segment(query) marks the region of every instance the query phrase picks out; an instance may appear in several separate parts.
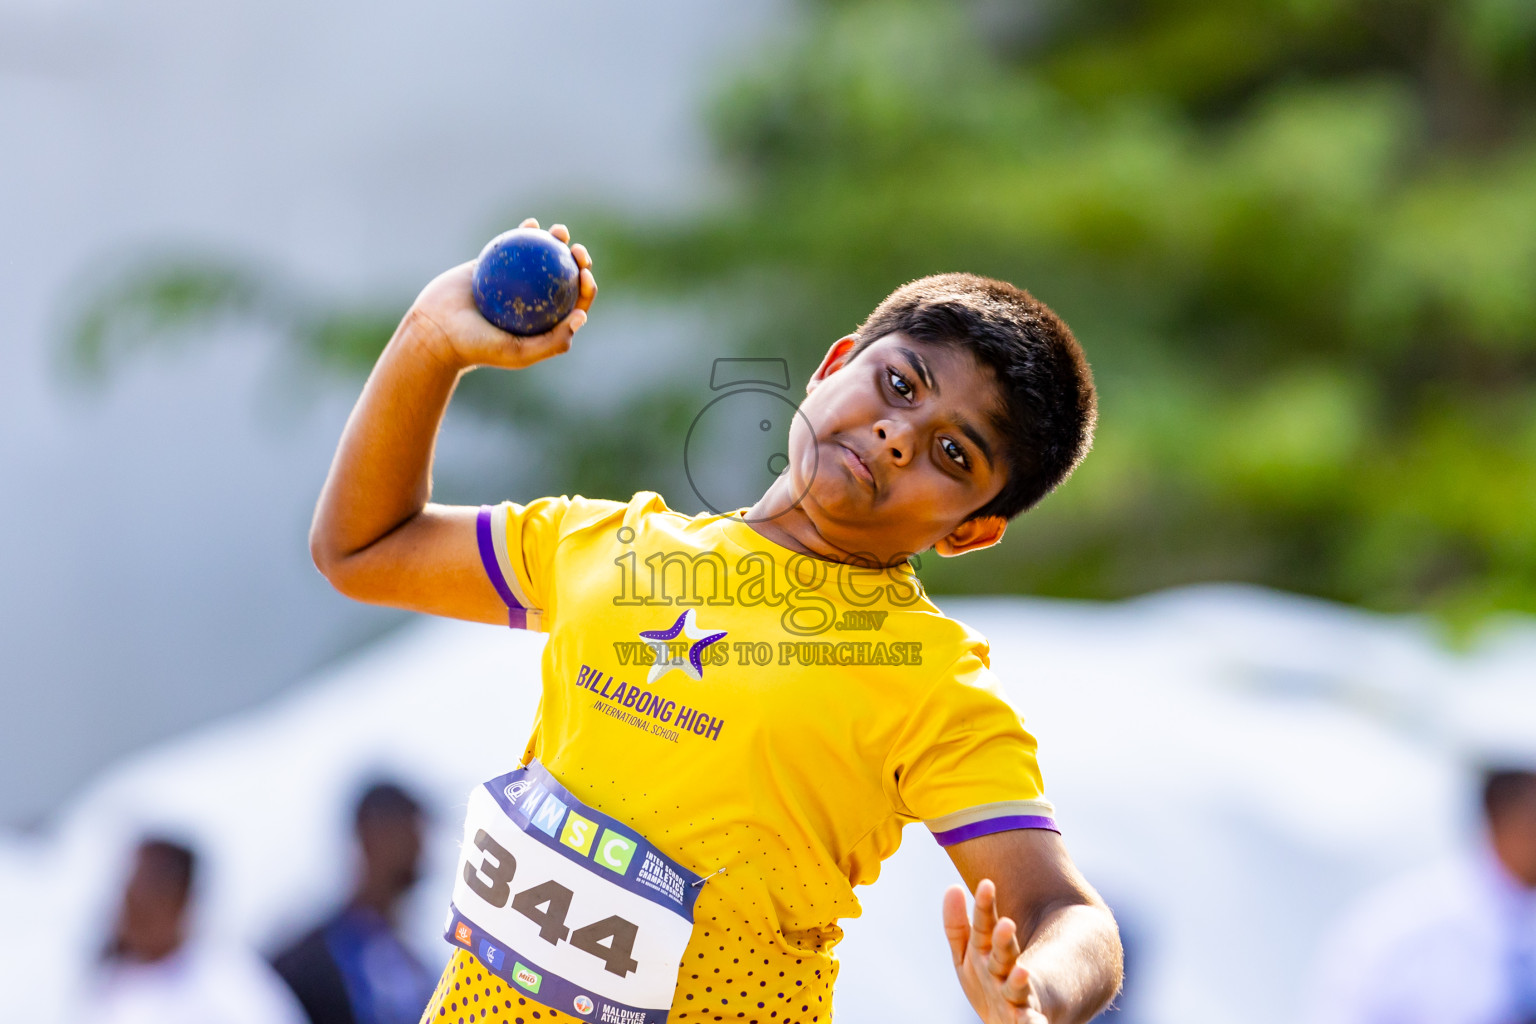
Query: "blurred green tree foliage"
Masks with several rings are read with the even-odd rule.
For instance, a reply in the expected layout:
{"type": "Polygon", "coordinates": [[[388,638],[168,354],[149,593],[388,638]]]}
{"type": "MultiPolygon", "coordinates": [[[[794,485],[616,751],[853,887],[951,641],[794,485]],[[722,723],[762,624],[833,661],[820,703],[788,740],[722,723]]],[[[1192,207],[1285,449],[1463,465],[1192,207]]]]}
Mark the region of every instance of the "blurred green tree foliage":
{"type": "Polygon", "coordinates": [[[609,282],[686,294],[730,295],[746,350],[793,352],[804,370],[899,281],[964,268],[1027,286],[1066,317],[1091,356],[1102,396],[1097,446],[1074,479],[1014,525],[998,552],[923,565],[934,589],[1109,597],[1198,580],[1246,580],[1384,609],[1429,609],[1464,624],[1498,609],[1536,610],[1536,6],[1525,0],[1139,0],[960,3],[903,2],[821,2],[805,8],[803,29],[737,78],[715,110],[714,136],[735,177],[730,198],[705,214],[657,223],[611,223],[598,247],[609,282]]]}
{"type": "MultiPolygon", "coordinates": [[[[1018,592],[1104,599],[1197,580],[1245,580],[1388,610],[1427,609],[1465,625],[1498,610],[1536,611],[1536,5],[1526,0],[1109,0],[1091,5],[1060,0],[823,0],[803,5],[797,27],[723,88],[711,125],[731,186],[705,210],[657,220],[598,214],[572,220],[593,249],[604,288],[703,304],[726,329],[708,354],[786,355],[802,376],[897,283],[932,272],[965,268],[1025,285],[1067,318],[1093,360],[1102,399],[1097,446],[1075,478],[1014,525],[999,550],[957,559],[924,558],[923,574],[935,591],[1018,592]]],[[[550,438],[564,455],[551,487],[615,496],[670,480],[696,397],[658,390],[598,413],[547,400],[514,373],[470,377],[465,399],[550,438]]],[[[378,311],[304,306],[207,262],[131,281],[86,314],[76,348],[90,362],[124,321],[165,330],[219,308],[274,317],[315,357],[359,371],[388,337],[378,311]]]]}

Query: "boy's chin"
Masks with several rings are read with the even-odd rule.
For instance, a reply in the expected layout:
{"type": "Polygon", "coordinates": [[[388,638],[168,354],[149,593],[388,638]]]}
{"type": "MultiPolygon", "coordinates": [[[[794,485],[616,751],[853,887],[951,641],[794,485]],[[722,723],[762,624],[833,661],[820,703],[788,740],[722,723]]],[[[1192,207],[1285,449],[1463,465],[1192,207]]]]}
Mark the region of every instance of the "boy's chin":
{"type": "Polygon", "coordinates": [[[851,482],[835,479],[828,479],[825,474],[815,480],[807,491],[805,504],[811,505],[825,517],[841,522],[867,522],[871,517],[871,496],[867,490],[851,486],[851,482]]]}

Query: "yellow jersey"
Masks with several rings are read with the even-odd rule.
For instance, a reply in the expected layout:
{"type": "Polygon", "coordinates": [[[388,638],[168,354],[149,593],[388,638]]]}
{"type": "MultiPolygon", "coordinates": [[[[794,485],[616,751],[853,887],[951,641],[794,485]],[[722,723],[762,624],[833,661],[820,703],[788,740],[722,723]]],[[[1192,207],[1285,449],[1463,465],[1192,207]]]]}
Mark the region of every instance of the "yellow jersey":
{"type": "MultiPolygon", "coordinates": [[[[874,881],[908,823],[922,821],[944,845],[1007,828],[1055,828],[1036,760],[1036,744],[990,675],[985,638],[937,610],[910,568],[868,569],[816,559],[775,545],[734,514],[689,516],[672,511],[654,493],[642,492],[626,503],[563,496],[481,509],[478,537],[482,558],[515,627],[546,631],[540,708],[522,762],[537,758],[575,797],[634,828],[677,862],[705,877],[669,1017],[678,1021],[822,1022],[829,1019],[841,919],[860,914],[854,887],[874,881]]],[[[508,990],[466,950],[458,950],[423,1018],[443,1022],[581,1020],[508,990]]]]}

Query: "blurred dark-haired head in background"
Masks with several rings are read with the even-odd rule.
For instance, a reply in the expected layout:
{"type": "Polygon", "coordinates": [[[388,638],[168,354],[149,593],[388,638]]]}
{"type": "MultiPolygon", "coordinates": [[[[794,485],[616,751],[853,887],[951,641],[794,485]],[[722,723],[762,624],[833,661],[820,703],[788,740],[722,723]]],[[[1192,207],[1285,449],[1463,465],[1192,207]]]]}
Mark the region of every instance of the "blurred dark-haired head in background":
{"type": "Polygon", "coordinates": [[[274,966],[299,999],[312,1024],[415,1024],[432,991],[432,976],[402,942],[395,930],[399,902],[418,879],[425,813],[421,804],[399,784],[382,780],[365,787],[354,808],[354,826],[361,857],[358,879],[344,907],[276,956],[274,966]]]}
{"type": "Polygon", "coordinates": [[[1483,805],[1490,844],[1499,861],[1510,876],[1528,889],[1536,889],[1536,770],[1519,767],[1491,767],[1484,770],[1483,805]]]}
{"type": "Polygon", "coordinates": [[[145,963],[157,962],[173,954],[185,939],[186,919],[196,861],[194,851],[181,844],[164,838],[149,838],[140,844],[125,892],[122,908],[107,953],[109,957],[145,963]]]}
{"type": "Polygon", "coordinates": [[[362,874],[352,901],[370,907],[383,917],[392,919],[398,900],[418,881],[422,836],[423,810],[420,804],[400,786],[390,782],[380,782],[368,787],[358,801],[354,817],[355,831],[362,855],[362,874]]]}
{"type": "Polygon", "coordinates": [[[100,975],[79,997],[79,1004],[66,1019],[106,1024],[302,1024],[298,1005],[270,969],[253,952],[236,944],[216,942],[198,934],[193,925],[199,858],[189,845],[163,836],[143,838],[136,850],[100,975]]]}

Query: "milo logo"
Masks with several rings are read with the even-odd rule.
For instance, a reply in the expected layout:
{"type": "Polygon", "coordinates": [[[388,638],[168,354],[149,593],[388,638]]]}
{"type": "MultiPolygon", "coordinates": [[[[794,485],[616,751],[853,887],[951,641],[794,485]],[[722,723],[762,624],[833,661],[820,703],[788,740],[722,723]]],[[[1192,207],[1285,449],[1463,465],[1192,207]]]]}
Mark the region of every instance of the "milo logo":
{"type": "Polygon", "coordinates": [[[542,976],[519,962],[514,965],[513,978],[516,984],[532,993],[538,993],[542,980],[542,976]]]}

